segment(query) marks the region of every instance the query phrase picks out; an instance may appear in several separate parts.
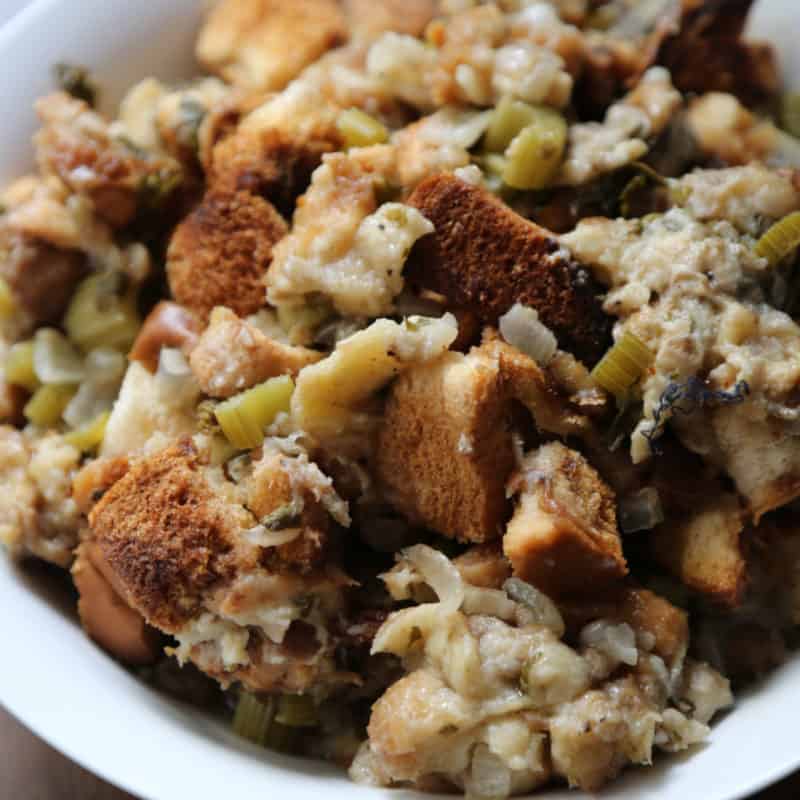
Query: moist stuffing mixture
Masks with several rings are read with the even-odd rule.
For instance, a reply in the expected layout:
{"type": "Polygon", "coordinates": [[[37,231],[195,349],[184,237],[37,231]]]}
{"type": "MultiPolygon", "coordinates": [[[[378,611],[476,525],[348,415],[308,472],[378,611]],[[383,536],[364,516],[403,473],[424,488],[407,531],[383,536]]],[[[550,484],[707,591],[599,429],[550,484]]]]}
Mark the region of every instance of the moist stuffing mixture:
{"type": "Polygon", "coordinates": [[[150,76],[130,89],[112,118],[96,111],[97,87],[86,69],[58,66],[59,90],[37,100],[36,171],[15,180],[0,197],[0,539],[13,560],[43,559],[75,584],[79,617],[91,639],[152,684],[228,716],[236,732],[268,748],[336,761],[357,783],[445,791],[496,800],[558,782],[593,792],[631,765],[650,765],[658,752],[687,751],[712,735],[709,725],[740,688],[785,660],[800,622],[800,192],[800,97],[786,93],[771,46],[742,37],[751,0],[496,0],[221,0],[205,18],[195,49],[205,76],[172,85],[150,76]]]}

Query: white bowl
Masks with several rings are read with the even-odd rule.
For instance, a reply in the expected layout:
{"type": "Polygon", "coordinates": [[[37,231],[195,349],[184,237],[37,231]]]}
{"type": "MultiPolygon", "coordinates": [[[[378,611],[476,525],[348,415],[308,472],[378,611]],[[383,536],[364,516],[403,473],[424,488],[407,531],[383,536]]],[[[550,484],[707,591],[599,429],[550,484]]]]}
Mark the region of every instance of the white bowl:
{"type": "MultiPolygon", "coordinates": [[[[0,642],[0,703],[53,746],[102,777],[148,800],[188,797],[198,800],[283,794],[293,800],[313,800],[325,792],[330,800],[372,799],[389,792],[355,786],[336,768],[264,752],[235,737],[224,725],[148,689],[95,646],[83,634],[68,603],[59,603],[46,583],[14,569],[5,557],[0,556],[0,642]]],[[[192,43],[203,3],[196,0],[37,0],[0,31],[0,58],[5,76],[0,87],[0,183],[28,170],[32,161],[30,138],[36,125],[31,103],[51,87],[50,65],[62,60],[90,65],[102,79],[105,106],[112,107],[127,86],[150,73],[176,80],[193,74],[192,43]]],[[[762,686],[737,702],[736,708],[715,725],[709,745],[685,758],[659,758],[656,768],[631,771],[602,795],[607,800],[687,800],[733,800],[747,795],[800,767],[800,748],[796,743],[800,659],[795,659],[771,675],[762,686]]],[[[781,46],[787,68],[800,83],[800,54],[791,38],[800,33],[794,0],[760,0],[755,22],[756,30],[781,46]]],[[[577,797],[561,789],[537,796],[551,798],[577,797]]],[[[411,792],[393,792],[393,800],[409,799],[411,792]]]]}

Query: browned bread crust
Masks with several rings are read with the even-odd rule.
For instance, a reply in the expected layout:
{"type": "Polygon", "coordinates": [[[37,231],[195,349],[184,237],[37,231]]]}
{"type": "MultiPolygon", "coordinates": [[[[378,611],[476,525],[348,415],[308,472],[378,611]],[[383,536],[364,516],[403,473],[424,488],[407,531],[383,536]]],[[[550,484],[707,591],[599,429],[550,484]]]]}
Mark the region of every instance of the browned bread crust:
{"type": "Polygon", "coordinates": [[[266,302],[263,279],[272,258],[273,247],[288,231],[285,221],[268,202],[245,191],[211,190],[199,205],[175,230],[167,254],[167,273],[172,296],[182,305],[206,320],[214,306],[228,306],[240,316],[246,316],[263,307],[266,302]]]}
{"type": "Polygon", "coordinates": [[[386,406],[376,454],[376,468],[393,505],[409,519],[447,536],[465,541],[481,542],[499,537],[508,515],[505,482],[513,467],[513,453],[510,430],[510,406],[498,362],[473,349],[469,356],[450,352],[434,363],[410,369],[397,380],[391,390],[386,406]]]}
{"type": "Polygon", "coordinates": [[[114,578],[114,589],[151,624],[173,634],[199,609],[202,595],[214,585],[233,576],[234,568],[234,524],[202,474],[200,458],[189,440],[141,461],[112,486],[89,514],[92,535],[114,578]]]}
{"type": "Polygon", "coordinates": [[[609,320],[603,313],[598,299],[599,289],[587,271],[571,260],[550,233],[521,217],[487,191],[448,174],[439,174],[424,180],[411,195],[408,201],[435,225],[435,233],[422,238],[415,247],[405,271],[410,282],[444,295],[452,306],[472,310],[484,324],[494,324],[516,301],[536,309],[543,323],[553,330],[561,346],[589,362],[596,362],[608,343],[609,320]]]}
{"type": "Polygon", "coordinates": [[[265,199],[274,205],[285,218],[291,218],[298,197],[304,193],[310,182],[312,173],[321,162],[324,154],[338,148],[340,142],[322,138],[303,141],[291,138],[277,129],[256,132],[240,131],[224,139],[215,146],[208,181],[213,187],[231,191],[248,191],[265,199]]]}
{"type": "Polygon", "coordinates": [[[601,590],[628,574],[617,527],[615,495],[581,454],[553,441],[527,456],[522,471],[516,480],[521,490],[520,500],[503,539],[503,548],[512,565],[515,575],[556,597],[583,593],[589,590],[601,590]]]}

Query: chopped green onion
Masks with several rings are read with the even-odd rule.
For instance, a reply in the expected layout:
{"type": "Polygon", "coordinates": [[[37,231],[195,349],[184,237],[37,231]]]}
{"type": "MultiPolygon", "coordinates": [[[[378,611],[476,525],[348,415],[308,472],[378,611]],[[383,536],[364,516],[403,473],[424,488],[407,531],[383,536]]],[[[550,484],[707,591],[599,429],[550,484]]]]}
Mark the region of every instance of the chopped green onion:
{"type": "Polygon", "coordinates": [[[67,443],[74,446],[83,452],[89,453],[97,449],[103,441],[108,420],[110,416],[110,412],[106,411],[97,416],[94,420],[66,435],[64,439],[67,443]]]}
{"type": "Polygon", "coordinates": [[[121,295],[109,287],[109,276],[97,274],[85,279],[78,287],[74,294],[64,319],[64,326],[71,340],[85,352],[100,347],[107,347],[125,352],[129,350],[135,339],[141,325],[135,298],[131,292],[121,295]]]}
{"type": "Polygon", "coordinates": [[[12,291],[6,280],[0,277],[0,319],[7,319],[12,316],[16,309],[16,302],[12,291]]]}
{"type": "Polygon", "coordinates": [[[550,109],[541,108],[537,110],[537,116],[534,122],[527,126],[513,139],[506,152],[507,162],[503,177],[504,182],[513,188],[527,190],[546,188],[555,176],[562,162],[567,140],[567,125],[562,115],[550,109]]]}
{"type": "Polygon", "coordinates": [[[256,448],[263,442],[265,428],[271,424],[279,413],[289,411],[291,397],[294,390],[294,383],[290,376],[284,375],[269,380],[218,404],[214,411],[217,420],[223,432],[232,445],[243,450],[256,448]]]}
{"type": "Polygon", "coordinates": [[[356,147],[364,147],[383,143],[388,140],[388,132],[385,126],[378,120],[357,108],[351,108],[340,112],[336,121],[336,128],[342,136],[347,148],[356,147]]]}
{"type": "Polygon", "coordinates": [[[292,728],[313,727],[318,723],[317,711],[312,697],[308,695],[292,695],[286,694],[279,697],[275,721],[292,728]]]}
{"type": "Polygon", "coordinates": [[[253,694],[246,692],[241,692],[235,711],[232,726],[236,734],[258,745],[265,746],[267,742],[267,737],[274,717],[274,703],[270,698],[270,702],[265,703],[261,701],[253,694]]]}
{"type": "Polygon", "coordinates": [[[60,420],[65,409],[77,390],[77,386],[70,384],[46,384],[37,389],[25,406],[23,412],[26,419],[34,425],[45,428],[55,426],[60,420]]]}
{"type": "Polygon", "coordinates": [[[507,96],[500,101],[492,113],[491,120],[484,139],[485,149],[492,153],[503,154],[513,139],[526,127],[535,121],[537,113],[537,108],[520,100],[514,100],[507,96]]]}
{"type": "Polygon", "coordinates": [[[4,373],[5,379],[8,383],[23,387],[32,393],[40,386],[40,382],[36,375],[34,367],[34,343],[32,339],[14,344],[10,349],[4,367],[4,373]]]}
{"type": "Polygon", "coordinates": [[[757,243],[755,247],[755,252],[759,257],[766,258],[771,266],[775,266],[800,246],[800,210],[788,215],[770,227],[757,243]]]}
{"type": "Polygon", "coordinates": [[[591,376],[597,384],[615,396],[620,404],[628,400],[631,391],[643,376],[653,361],[654,356],[644,343],[630,331],[626,331],[620,339],[604,356],[592,371],[591,376]]]}

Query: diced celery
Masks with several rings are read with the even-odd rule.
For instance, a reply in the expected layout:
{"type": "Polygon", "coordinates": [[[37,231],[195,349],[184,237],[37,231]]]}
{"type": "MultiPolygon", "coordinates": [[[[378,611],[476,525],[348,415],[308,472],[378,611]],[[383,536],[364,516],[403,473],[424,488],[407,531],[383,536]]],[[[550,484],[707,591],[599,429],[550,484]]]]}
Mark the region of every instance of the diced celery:
{"type": "Polygon", "coordinates": [[[620,339],[604,356],[592,371],[591,375],[595,382],[616,397],[619,402],[625,402],[631,391],[644,375],[654,359],[653,354],[645,344],[630,331],[626,331],[620,339]]]}
{"type": "Polygon", "coordinates": [[[74,294],[64,319],[64,327],[71,340],[85,352],[98,347],[108,347],[125,352],[129,350],[142,324],[136,306],[136,300],[132,293],[121,295],[108,289],[108,276],[96,274],[85,279],[79,286],[74,294]]]}
{"type": "Polygon", "coordinates": [[[347,147],[364,147],[383,143],[388,140],[388,132],[385,126],[378,120],[358,108],[350,108],[339,113],[336,124],[337,129],[342,136],[347,147]]]}
{"type": "Polygon", "coordinates": [[[537,110],[536,119],[516,136],[506,151],[507,162],[503,177],[504,182],[513,188],[527,190],[542,189],[548,186],[557,173],[562,161],[567,141],[567,125],[562,115],[550,109],[541,108],[537,110]]]}
{"type": "Polygon", "coordinates": [[[775,266],[800,246],[800,211],[788,215],[770,227],[757,243],[754,251],[759,257],[766,258],[771,266],[775,266]]]}
{"type": "Polygon", "coordinates": [[[503,153],[515,137],[526,127],[535,121],[538,109],[534,106],[519,100],[515,100],[509,97],[504,97],[494,109],[490,123],[484,138],[484,145],[486,150],[496,153],[503,153]]]}
{"type": "Polygon", "coordinates": [[[272,723],[274,712],[274,702],[261,702],[255,695],[242,691],[235,710],[232,726],[236,734],[254,743],[262,746],[266,744],[267,736],[272,723]]]}
{"type": "Polygon", "coordinates": [[[33,393],[39,386],[40,382],[36,375],[34,367],[34,343],[32,339],[14,344],[10,349],[4,367],[4,374],[7,382],[24,388],[33,393]]]}
{"type": "Polygon", "coordinates": [[[313,727],[318,723],[318,719],[316,707],[312,697],[308,695],[295,695],[287,694],[281,696],[278,701],[277,712],[274,720],[283,725],[294,728],[313,727]]]}
{"type": "Polygon", "coordinates": [[[43,428],[55,426],[61,419],[63,412],[78,388],[71,384],[46,384],[37,389],[23,409],[24,416],[32,424],[43,428]]]}
{"type": "Polygon", "coordinates": [[[71,432],[64,437],[66,442],[76,447],[83,452],[91,452],[97,449],[103,440],[110,413],[106,411],[97,416],[93,421],[71,432]]]}
{"type": "Polygon", "coordinates": [[[238,449],[252,449],[259,446],[263,441],[265,428],[271,424],[279,413],[289,411],[291,397],[294,390],[294,383],[290,376],[284,375],[269,380],[218,404],[215,409],[215,415],[226,438],[238,449]]]}

